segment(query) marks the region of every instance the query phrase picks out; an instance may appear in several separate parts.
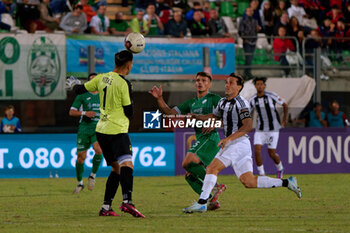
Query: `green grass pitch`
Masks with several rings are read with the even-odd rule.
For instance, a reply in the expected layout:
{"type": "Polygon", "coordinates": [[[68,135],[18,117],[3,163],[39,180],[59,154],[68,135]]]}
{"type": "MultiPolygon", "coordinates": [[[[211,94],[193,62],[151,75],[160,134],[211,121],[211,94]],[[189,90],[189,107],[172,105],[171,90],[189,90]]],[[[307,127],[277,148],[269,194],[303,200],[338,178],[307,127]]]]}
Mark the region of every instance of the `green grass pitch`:
{"type": "MultiPolygon", "coordinates": [[[[220,198],[221,208],[215,211],[199,214],[183,214],[181,210],[199,197],[190,188],[182,177],[135,177],[133,197],[136,207],[147,217],[144,219],[135,218],[125,213],[120,217],[99,217],[98,212],[103,201],[106,178],[97,178],[96,188],[92,191],[85,189],[78,195],[71,194],[77,182],[72,178],[46,179],[0,179],[0,232],[8,233],[15,232],[73,232],[92,233],[103,232],[219,232],[350,232],[350,174],[327,174],[323,175],[296,175],[304,195],[300,201],[294,193],[285,188],[267,189],[245,189],[235,176],[219,176],[218,181],[227,185],[227,189],[220,198]]],[[[119,206],[121,202],[121,188],[120,186],[113,205],[115,212],[120,213],[119,206]]]]}

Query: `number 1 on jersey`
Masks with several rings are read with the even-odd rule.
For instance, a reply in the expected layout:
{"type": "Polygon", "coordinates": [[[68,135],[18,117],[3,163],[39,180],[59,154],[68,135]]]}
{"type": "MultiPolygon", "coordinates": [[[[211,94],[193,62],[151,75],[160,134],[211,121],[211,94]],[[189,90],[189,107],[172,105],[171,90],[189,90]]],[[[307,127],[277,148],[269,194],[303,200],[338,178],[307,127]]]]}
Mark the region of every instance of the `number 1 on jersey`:
{"type": "Polygon", "coordinates": [[[103,98],[103,110],[105,110],[106,97],[107,93],[107,85],[103,90],[104,93],[103,98]]]}

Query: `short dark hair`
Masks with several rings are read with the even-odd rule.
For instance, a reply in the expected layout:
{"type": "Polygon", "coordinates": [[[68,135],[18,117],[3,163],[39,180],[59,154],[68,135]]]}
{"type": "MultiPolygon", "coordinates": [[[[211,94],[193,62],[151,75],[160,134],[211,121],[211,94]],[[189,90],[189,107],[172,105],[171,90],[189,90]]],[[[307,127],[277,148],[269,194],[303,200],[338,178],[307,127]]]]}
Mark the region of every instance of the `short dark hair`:
{"type": "Polygon", "coordinates": [[[333,4],[335,5],[332,5],[331,9],[339,9],[339,6],[337,4],[333,4]]]}
{"type": "Polygon", "coordinates": [[[193,1],[193,6],[200,6],[201,5],[200,2],[196,1],[194,3],[193,1]]]}
{"type": "Polygon", "coordinates": [[[125,65],[128,62],[133,60],[133,54],[130,52],[126,50],[124,50],[115,54],[115,64],[117,67],[121,67],[125,65]]]}
{"type": "Polygon", "coordinates": [[[253,84],[255,85],[257,81],[261,81],[265,84],[266,84],[267,78],[265,77],[255,77],[253,80],[253,84]]]}
{"type": "Polygon", "coordinates": [[[315,108],[319,106],[322,106],[319,102],[315,102],[313,105],[314,109],[315,108]]]}
{"type": "Polygon", "coordinates": [[[238,85],[242,86],[241,91],[240,89],[239,93],[243,90],[244,84],[244,80],[242,76],[238,74],[234,73],[232,73],[228,76],[231,77],[233,77],[237,79],[237,85],[238,85]]]}
{"type": "Polygon", "coordinates": [[[339,105],[339,102],[336,100],[332,100],[330,104],[331,106],[334,102],[335,103],[339,105]]]}
{"type": "Polygon", "coordinates": [[[98,74],[96,73],[91,73],[88,75],[88,79],[89,81],[91,76],[96,76],[98,74]]]}
{"type": "Polygon", "coordinates": [[[145,13],[145,10],[141,8],[138,8],[137,13],[140,12],[145,13]]]}
{"type": "Polygon", "coordinates": [[[5,107],[5,111],[11,109],[15,110],[14,109],[14,106],[13,105],[9,105],[5,107]]]}
{"type": "Polygon", "coordinates": [[[196,77],[201,76],[206,77],[210,79],[210,81],[212,81],[212,77],[209,73],[202,71],[200,73],[199,71],[196,75],[196,77]]]}
{"type": "Polygon", "coordinates": [[[83,10],[83,6],[81,4],[77,4],[76,6],[75,4],[74,11],[75,9],[79,9],[83,10]]]}
{"type": "Polygon", "coordinates": [[[284,26],[280,26],[279,25],[278,30],[282,28],[285,30],[286,30],[288,29],[284,26]]]}
{"type": "Polygon", "coordinates": [[[345,23],[345,19],[343,18],[339,18],[337,22],[340,22],[345,23]]]}

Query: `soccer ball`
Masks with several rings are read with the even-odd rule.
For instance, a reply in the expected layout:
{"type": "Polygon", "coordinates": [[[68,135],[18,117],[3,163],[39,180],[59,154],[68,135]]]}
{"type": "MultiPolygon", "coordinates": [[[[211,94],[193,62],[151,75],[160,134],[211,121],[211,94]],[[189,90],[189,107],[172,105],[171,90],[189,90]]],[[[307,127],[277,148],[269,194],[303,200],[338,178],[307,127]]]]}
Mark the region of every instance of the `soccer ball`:
{"type": "Polygon", "coordinates": [[[125,38],[124,43],[125,48],[129,51],[133,53],[139,53],[143,51],[145,47],[145,39],[143,35],[139,33],[135,32],[131,32],[133,33],[129,33],[125,38]]]}

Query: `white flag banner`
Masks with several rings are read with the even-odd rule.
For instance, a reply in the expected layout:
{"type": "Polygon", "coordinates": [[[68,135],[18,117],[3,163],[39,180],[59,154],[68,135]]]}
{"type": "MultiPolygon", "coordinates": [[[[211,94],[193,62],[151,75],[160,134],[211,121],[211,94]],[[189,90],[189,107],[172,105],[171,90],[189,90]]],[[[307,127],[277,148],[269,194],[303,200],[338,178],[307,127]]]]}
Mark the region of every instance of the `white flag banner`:
{"type": "Polygon", "coordinates": [[[57,100],[66,98],[66,92],[64,87],[66,72],[66,40],[65,35],[61,34],[0,34],[0,99],[42,100],[44,99],[57,100]]]}
{"type": "MultiPolygon", "coordinates": [[[[309,102],[314,92],[316,84],[314,79],[305,75],[300,78],[269,78],[266,83],[266,91],[270,91],[276,93],[285,100],[288,105],[289,110],[288,111],[291,117],[291,119],[295,119],[306,106],[309,102]]],[[[244,84],[244,89],[242,90],[241,95],[248,100],[256,93],[256,89],[254,85],[251,80],[244,84]]],[[[277,111],[281,114],[283,108],[279,107],[277,111]]]]}

